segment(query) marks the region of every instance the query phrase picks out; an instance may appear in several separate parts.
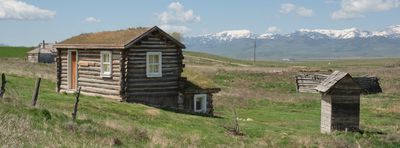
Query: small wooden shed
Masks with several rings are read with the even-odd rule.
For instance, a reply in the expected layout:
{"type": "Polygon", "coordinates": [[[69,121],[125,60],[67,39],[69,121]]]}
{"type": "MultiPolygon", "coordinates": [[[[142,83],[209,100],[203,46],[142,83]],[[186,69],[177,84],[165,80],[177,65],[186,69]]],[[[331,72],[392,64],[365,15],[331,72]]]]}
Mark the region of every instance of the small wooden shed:
{"type": "Polygon", "coordinates": [[[28,61],[32,63],[53,63],[55,62],[56,52],[55,48],[53,48],[54,43],[46,43],[43,39],[43,42],[39,44],[36,48],[33,49],[28,52],[27,51],[28,57],[28,61]]]}
{"type": "Polygon", "coordinates": [[[107,97],[129,102],[134,102],[141,103],[163,108],[168,108],[182,110],[186,112],[194,112],[212,115],[212,106],[206,105],[212,103],[212,94],[219,91],[203,91],[208,88],[197,89],[200,90],[189,100],[179,98],[190,95],[193,92],[187,92],[185,88],[186,79],[181,76],[184,67],[182,50],[186,46],[158,27],[155,26],[151,28],[131,28],[123,30],[88,33],[72,37],[55,45],[57,52],[57,92],[74,92],[78,87],[82,87],[81,94],[107,97]],[[201,102],[199,109],[189,107],[180,107],[184,104],[187,106],[197,106],[195,99],[201,102]]]}
{"type": "Polygon", "coordinates": [[[322,96],[321,103],[321,133],[330,133],[335,130],[340,131],[359,131],[360,103],[360,95],[362,90],[357,82],[352,78],[350,74],[343,72],[335,71],[330,75],[316,87],[316,90],[320,92],[322,96]]]}

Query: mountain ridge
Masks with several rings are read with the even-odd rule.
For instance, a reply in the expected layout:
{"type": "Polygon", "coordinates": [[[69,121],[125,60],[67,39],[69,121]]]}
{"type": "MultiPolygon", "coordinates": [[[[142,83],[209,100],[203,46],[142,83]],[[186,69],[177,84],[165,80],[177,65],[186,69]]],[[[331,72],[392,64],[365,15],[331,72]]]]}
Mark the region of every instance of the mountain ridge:
{"type": "Polygon", "coordinates": [[[394,25],[378,31],[369,31],[352,28],[339,30],[329,29],[303,29],[287,34],[275,34],[269,33],[261,34],[257,34],[245,29],[239,30],[232,30],[211,34],[197,36],[185,37],[184,42],[188,50],[209,53],[240,59],[253,59],[254,44],[256,43],[257,59],[281,59],[285,58],[302,59],[340,58],[357,57],[387,57],[400,56],[400,25],[394,25]]]}
{"type": "Polygon", "coordinates": [[[400,25],[392,25],[378,31],[372,31],[362,30],[354,27],[350,28],[342,29],[305,29],[303,28],[291,33],[286,34],[270,33],[264,33],[260,34],[254,33],[247,29],[232,30],[228,30],[215,33],[211,33],[202,35],[192,36],[187,36],[186,38],[206,37],[211,38],[223,40],[230,40],[243,38],[247,38],[268,39],[272,39],[267,37],[278,36],[282,36],[289,37],[294,34],[298,34],[309,35],[306,33],[318,33],[334,39],[348,39],[357,37],[362,38],[377,36],[388,37],[392,36],[400,38],[400,25]]]}

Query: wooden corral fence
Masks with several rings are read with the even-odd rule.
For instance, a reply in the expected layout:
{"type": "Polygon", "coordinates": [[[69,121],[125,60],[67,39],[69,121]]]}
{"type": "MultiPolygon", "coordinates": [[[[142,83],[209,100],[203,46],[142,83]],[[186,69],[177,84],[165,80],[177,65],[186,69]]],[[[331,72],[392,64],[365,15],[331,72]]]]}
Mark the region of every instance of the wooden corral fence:
{"type": "MultiPolygon", "coordinates": [[[[328,75],[320,74],[300,74],[295,76],[296,80],[296,84],[297,92],[310,93],[318,93],[315,88],[318,84],[320,84],[323,80],[327,78],[328,75]]],[[[379,80],[377,77],[369,76],[360,76],[358,77],[353,77],[354,80],[359,83],[360,87],[361,87],[364,94],[368,94],[381,93],[382,91],[381,86],[380,88],[379,80]]]]}
{"type": "Polygon", "coordinates": [[[315,87],[319,84],[325,79],[326,79],[328,75],[320,74],[301,74],[295,76],[296,80],[296,86],[297,92],[315,93],[318,93],[315,87]]]}

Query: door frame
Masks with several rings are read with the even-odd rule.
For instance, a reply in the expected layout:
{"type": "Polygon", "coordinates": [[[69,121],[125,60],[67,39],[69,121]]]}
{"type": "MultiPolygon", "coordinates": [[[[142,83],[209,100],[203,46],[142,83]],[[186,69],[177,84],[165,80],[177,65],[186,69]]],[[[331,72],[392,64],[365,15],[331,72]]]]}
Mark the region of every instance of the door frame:
{"type": "Polygon", "coordinates": [[[75,52],[76,53],[75,57],[76,55],[75,69],[76,73],[76,77],[75,82],[77,88],[78,84],[78,60],[79,62],[78,55],[78,50],[74,49],[70,49],[69,51],[68,49],[68,60],[67,77],[68,89],[71,90],[72,90],[71,85],[72,77],[71,79],[71,74],[72,60],[71,62],[72,58],[72,52],[75,52]]]}

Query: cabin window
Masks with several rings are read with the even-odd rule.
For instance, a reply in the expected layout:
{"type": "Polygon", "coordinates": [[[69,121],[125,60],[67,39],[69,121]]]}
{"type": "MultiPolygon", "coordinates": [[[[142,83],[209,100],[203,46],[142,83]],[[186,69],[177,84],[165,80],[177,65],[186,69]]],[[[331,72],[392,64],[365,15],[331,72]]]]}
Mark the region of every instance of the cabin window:
{"type": "Polygon", "coordinates": [[[100,75],[103,77],[111,77],[112,71],[112,52],[110,51],[101,51],[101,71],[100,75]]]}
{"type": "Polygon", "coordinates": [[[195,94],[194,97],[194,110],[195,112],[206,113],[207,109],[207,95],[205,94],[195,94]]]}
{"type": "Polygon", "coordinates": [[[147,52],[146,61],[146,73],[147,77],[161,77],[162,75],[162,53],[160,52],[147,52]]]}

